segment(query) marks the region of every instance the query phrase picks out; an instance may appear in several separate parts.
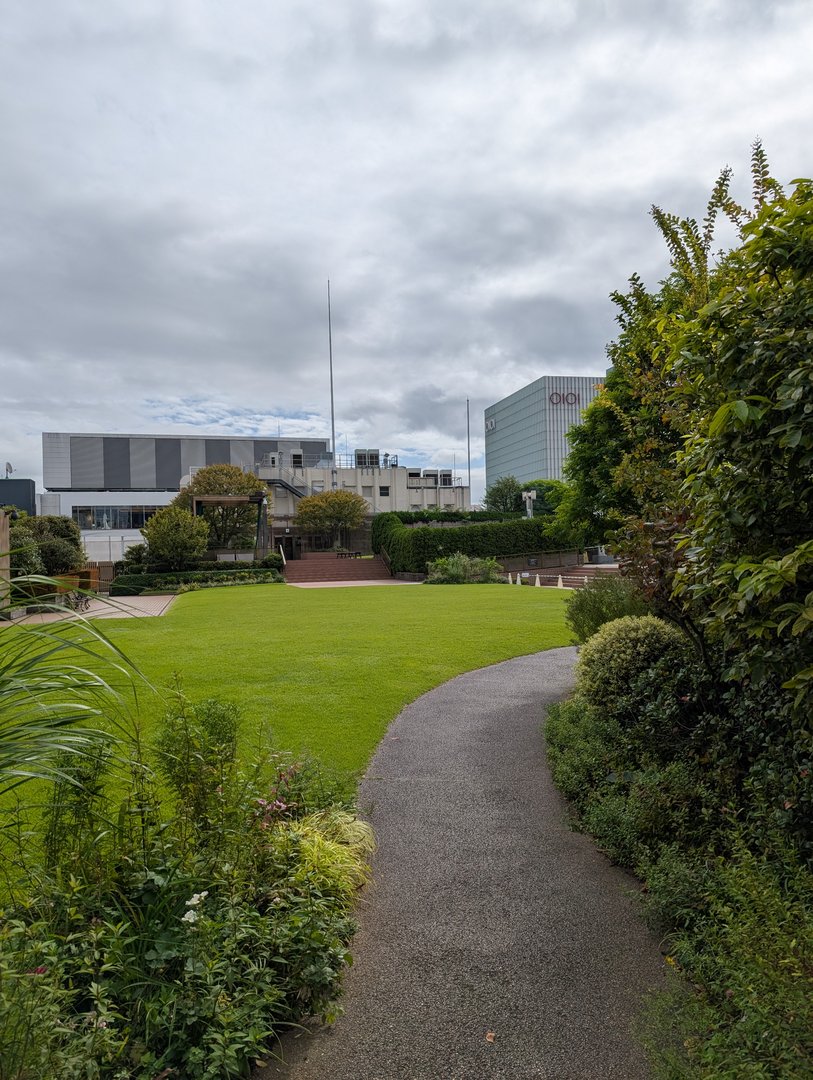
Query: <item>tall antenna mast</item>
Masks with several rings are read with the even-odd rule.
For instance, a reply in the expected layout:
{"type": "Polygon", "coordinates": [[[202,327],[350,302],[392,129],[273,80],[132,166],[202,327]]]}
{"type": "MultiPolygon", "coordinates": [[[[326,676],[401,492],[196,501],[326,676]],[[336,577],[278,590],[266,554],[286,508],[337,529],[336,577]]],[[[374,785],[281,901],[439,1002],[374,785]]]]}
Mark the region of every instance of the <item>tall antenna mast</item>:
{"type": "Polygon", "coordinates": [[[467,397],[466,402],[467,424],[467,449],[468,471],[468,477],[469,499],[471,502],[471,459],[470,436],[470,417],[469,400],[467,397]]]}
{"type": "Polygon", "coordinates": [[[333,366],[332,332],[330,288],[330,282],[328,278],[327,285],[328,319],[329,343],[330,398],[331,418],[332,464],[332,488],[337,490],[337,474],[336,449],[334,395],[333,366]]]}

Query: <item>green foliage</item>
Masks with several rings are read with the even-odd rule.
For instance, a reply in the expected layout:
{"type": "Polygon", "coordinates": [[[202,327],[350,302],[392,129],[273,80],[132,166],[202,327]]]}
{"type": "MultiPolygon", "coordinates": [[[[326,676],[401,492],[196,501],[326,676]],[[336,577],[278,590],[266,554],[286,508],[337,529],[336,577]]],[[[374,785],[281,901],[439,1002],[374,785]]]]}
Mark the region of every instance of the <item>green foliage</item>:
{"type": "Polygon", "coordinates": [[[377,515],[373,522],[372,544],[375,551],[386,550],[395,572],[425,573],[429,563],[456,551],[471,556],[482,558],[500,558],[532,552],[556,550],[556,544],[551,538],[545,518],[513,520],[472,525],[460,529],[448,530],[427,527],[407,528],[393,512],[377,515]]]}
{"type": "Polygon", "coordinates": [[[483,501],[483,505],[486,510],[500,513],[522,511],[523,507],[522,492],[523,488],[514,476],[506,476],[499,479],[486,490],[483,501]]]}
{"type": "Polygon", "coordinates": [[[533,516],[542,516],[554,513],[568,494],[569,486],[566,482],[558,480],[540,479],[522,484],[522,491],[537,491],[537,497],[533,503],[533,516]]]}
{"type": "MultiPolygon", "coordinates": [[[[193,496],[248,496],[266,493],[266,484],[252,473],[243,471],[238,465],[218,464],[198,469],[188,486],[182,489],[170,505],[192,512],[193,496]]],[[[209,528],[209,547],[219,549],[243,549],[252,547],[257,523],[257,506],[253,504],[238,505],[208,505],[201,507],[201,516],[209,528]]]]}
{"type": "MultiPolygon", "coordinates": [[[[522,517],[523,513],[518,511],[508,512],[500,512],[481,510],[446,510],[424,509],[417,511],[391,511],[386,513],[394,513],[403,524],[425,524],[436,522],[465,524],[491,521],[499,521],[522,517]]],[[[376,517],[373,522],[373,528],[375,528],[376,517]]]]}
{"type": "Polygon", "coordinates": [[[22,525],[12,525],[9,531],[9,548],[12,573],[19,576],[32,575],[41,575],[45,573],[45,568],[35,536],[28,528],[22,525]]]}
{"type": "Polygon", "coordinates": [[[366,861],[372,846],[370,830],[345,807],[325,800],[311,773],[267,750],[243,771],[233,762],[237,720],[233,708],[214,701],[190,707],[176,700],[159,743],[162,767],[176,796],[171,813],[165,811],[144,761],[134,756],[119,811],[108,793],[104,760],[78,784],[56,783],[46,819],[48,864],[36,865],[35,846],[15,852],[18,864],[28,871],[8,896],[0,936],[0,1075],[137,1080],[172,1074],[214,1080],[245,1077],[278,1028],[330,1010],[348,955],[353,897],[367,875],[366,861]]]}
{"type": "Polygon", "coordinates": [[[130,546],[124,553],[122,560],[114,566],[117,573],[137,573],[144,572],[148,564],[148,556],[147,545],[143,543],[139,543],[130,546]]]}
{"type": "Polygon", "coordinates": [[[45,567],[46,574],[52,576],[63,574],[83,567],[85,563],[84,552],[71,541],[61,537],[53,537],[54,538],[40,540],[38,544],[40,556],[45,567]]]}
{"type": "Polygon", "coordinates": [[[284,565],[282,555],[278,552],[271,551],[260,560],[258,565],[263,568],[271,569],[279,571],[282,571],[284,565]]]}
{"type": "Polygon", "coordinates": [[[496,560],[492,558],[483,559],[471,557],[458,552],[453,555],[430,562],[428,568],[427,584],[452,584],[497,583],[503,581],[502,571],[496,560]]]}
{"type": "Polygon", "coordinates": [[[614,574],[605,574],[588,581],[583,588],[572,591],[566,601],[566,622],[572,631],[576,642],[582,645],[606,623],[627,616],[645,615],[648,610],[647,603],[633,582],[614,574]]]}
{"type": "Polygon", "coordinates": [[[691,656],[691,647],[682,633],[676,628],[650,615],[624,617],[605,624],[581,647],[577,664],[577,692],[589,706],[602,710],[601,714],[622,725],[633,726],[640,714],[640,703],[636,685],[638,680],[658,664],[670,671],[686,663],[691,656]]]}
{"type": "Polygon", "coordinates": [[[353,491],[331,490],[300,499],[297,505],[295,524],[303,529],[329,534],[334,542],[346,531],[359,527],[370,512],[367,501],[353,491]]]}
{"type": "Polygon", "coordinates": [[[228,569],[183,571],[172,573],[119,574],[114,580],[110,589],[110,596],[139,595],[146,591],[176,591],[180,587],[195,585],[199,587],[214,587],[231,584],[249,584],[278,583],[282,581],[281,575],[275,570],[236,569],[229,567],[228,569]]]}
{"type": "Polygon", "coordinates": [[[667,1080],[737,1080],[742,1077],[802,1080],[812,1074],[813,1060],[809,1036],[813,1026],[813,1007],[809,987],[813,950],[813,887],[808,869],[799,866],[791,852],[784,852],[780,871],[739,845],[728,859],[701,860],[688,858],[673,847],[665,850],[649,872],[649,903],[660,923],[682,927],[672,939],[668,961],[676,971],[684,971],[691,977],[692,989],[676,988],[662,1004],[662,1015],[649,1042],[657,1076],[667,1080]],[[679,1040],[663,1036],[664,1025],[673,1029],[677,1021],[679,1040]]]}
{"type": "Polygon", "coordinates": [[[692,509],[682,543],[693,552],[676,579],[680,596],[701,608],[708,632],[732,653],[728,677],[761,677],[767,670],[781,675],[803,701],[813,690],[813,665],[809,664],[813,639],[813,375],[813,256],[813,183],[799,180],[787,198],[773,181],[755,217],[742,228],[744,243],[724,261],[715,281],[715,296],[692,321],[667,339],[672,369],[679,380],[696,388],[693,402],[697,424],[677,462],[684,479],[682,491],[692,509]]]}
{"type": "Polygon", "coordinates": [[[164,564],[171,570],[182,570],[195,564],[206,550],[209,536],[209,525],[201,518],[196,518],[187,510],[175,505],[170,505],[159,510],[149,519],[141,531],[146,541],[147,549],[146,557],[148,561],[164,564]]]}
{"type": "Polygon", "coordinates": [[[68,517],[47,515],[40,517],[23,517],[19,525],[10,527],[10,545],[15,572],[22,575],[38,574],[57,575],[85,566],[85,558],[81,543],[81,535],[78,525],[68,517]]]}
{"type": "Polygon", "coordinates": [[[582,649],[578,695],[549,729],[553,769],[608,854],[641,872],[659,928],[672,936],[674,967],[685,972],[695,991],[676,995],[669,1008],[684,1023],[680,1039],[656,1039],[659,1077],[800,1077],[813,1074],[808,1038],[813,896],[807,864],[813,856],[810,728],[813,625],[813,374],[811,320],[813,313],[813,184],[796,180],[788,197],[770,175],[760,144],[753,150],[754,210],[746,211],[729,197],[729,170],[717,180],[702,224],[653,209],[653,217],[670,250],[673,271],[654,296],[634,277],[627,295],[617,295],[622,333],[608,351],[615,368],[597,407],[612,410],[575,436],[573,490],[586,498],[577,515],[588,521],[592,496],[596,521],[620,521],[612,544],[653,610],[683,628],[685,643],[666,642],[660,658],[647,640],[625,635],[620,648],[612,635],[627,619],[605,625],[582,649]],[[603,506],[591,491],[590,458],[597,464],[602,426],[608,435],[610,498],[603,506]],[[722,211],[739,231],[739,247],[710,264],[715,220],[722,211]]]}
{"type": "MultiPolygon", "coordinates": [[[[60,755],[69,754],[79,759],[95,751],[109,739],[109,728],[126,729],[127,712],[123,698],[113,684],[132,680],[137,673],[99,629],[85,623],[80,630],[63,622],[19,629],[7,628],[0,632],[0,795],[32,778],[50,778],[61,773],[60,755]]],[[[24,590],[26,582],[11,581],[24,590]]],[[[38,583],[47,583],[47,579],[37,579],[38,583]]]]}

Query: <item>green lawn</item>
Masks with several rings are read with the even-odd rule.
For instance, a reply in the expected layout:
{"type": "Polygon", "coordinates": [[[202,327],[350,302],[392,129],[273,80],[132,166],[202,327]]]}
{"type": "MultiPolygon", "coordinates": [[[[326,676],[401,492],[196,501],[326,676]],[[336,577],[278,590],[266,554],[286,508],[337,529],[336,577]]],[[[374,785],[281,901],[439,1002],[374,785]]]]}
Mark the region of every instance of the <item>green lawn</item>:
{"type": "MultiPolygon", "coordinates": [[[[179,596],[166,617],[104,621],[97,624],[157,687],[169,686],[177,672],[187,695],[194,700],[214,696],[238,703],[243,711],[245,739],[264,722],[269,724],[277,748],[310,753],[337,768],[358,771],[364,768],[389,723],[405,705],[427,690],[463,672],[516,656],[567,644],[570,636],[564,624],[564,591],[502,586],[392,586],[309,590],[267,585],[204,590],[179,596]]],[[[146,694],[140,703],[146,731],[161,705],[146,694]]]]}

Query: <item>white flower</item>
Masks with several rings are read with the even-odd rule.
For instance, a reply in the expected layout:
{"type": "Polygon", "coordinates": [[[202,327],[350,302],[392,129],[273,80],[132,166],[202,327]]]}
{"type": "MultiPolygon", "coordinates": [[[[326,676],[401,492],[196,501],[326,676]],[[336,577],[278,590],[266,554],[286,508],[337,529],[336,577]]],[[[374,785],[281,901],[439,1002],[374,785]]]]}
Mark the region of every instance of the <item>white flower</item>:
{"type": "Polygon", "coordinates": [[[209,894],[207,889],[199,893],[194,894],[190,899],[186,901],[186,906],[191,908],[198,906],[209,894]]]}
{"type": "Polygon", "coordinates": [[[199,917],[198,913],[194,910],[190,910],[182,917],[181,921],[191,924],[193,924],[197,921],[199,917]]]}

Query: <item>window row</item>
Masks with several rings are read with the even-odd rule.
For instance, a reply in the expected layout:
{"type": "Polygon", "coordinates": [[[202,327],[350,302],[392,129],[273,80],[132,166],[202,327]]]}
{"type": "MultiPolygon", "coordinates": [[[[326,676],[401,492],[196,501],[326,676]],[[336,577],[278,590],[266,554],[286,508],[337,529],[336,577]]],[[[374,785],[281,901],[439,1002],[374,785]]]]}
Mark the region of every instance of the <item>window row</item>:
{"type": "Polygon", "coordinates": [[[128,530],[141,529],[147,520],[157,512],[161,507],[155,506],[78,506],[73,508],[72,516],[82,531],[99,530],[128,530]]]}

